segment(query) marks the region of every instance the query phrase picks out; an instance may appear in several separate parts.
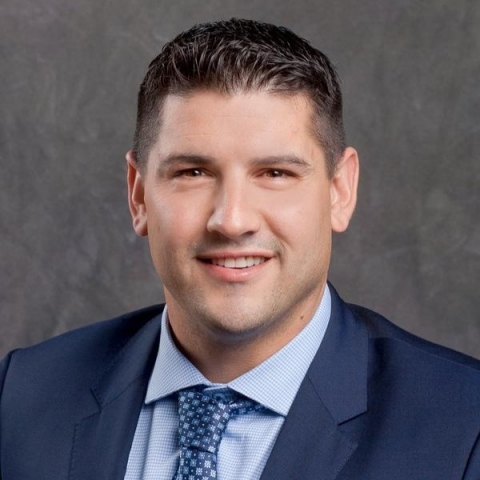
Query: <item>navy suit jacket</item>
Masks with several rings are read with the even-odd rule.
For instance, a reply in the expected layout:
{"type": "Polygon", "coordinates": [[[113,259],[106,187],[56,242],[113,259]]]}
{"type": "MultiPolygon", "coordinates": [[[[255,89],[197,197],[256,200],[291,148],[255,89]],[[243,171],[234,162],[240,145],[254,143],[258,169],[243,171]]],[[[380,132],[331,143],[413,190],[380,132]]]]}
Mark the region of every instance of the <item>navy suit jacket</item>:
{"type": "MultiPolygon", "coordinates": [[[[373,312],[343,303],[332,288],[332,316],[324,340],[311,365],[287,417],[260,480],[480,480],[480,362],[450,350],[434,345],[407,333],[373,312]]],[[[157,352],[162,306],[155,306],[66,334],[30,348],[14,352],[5,358],[0,367],[0,471],[2,480],[123,480],[138,417],[157,352]]]]}

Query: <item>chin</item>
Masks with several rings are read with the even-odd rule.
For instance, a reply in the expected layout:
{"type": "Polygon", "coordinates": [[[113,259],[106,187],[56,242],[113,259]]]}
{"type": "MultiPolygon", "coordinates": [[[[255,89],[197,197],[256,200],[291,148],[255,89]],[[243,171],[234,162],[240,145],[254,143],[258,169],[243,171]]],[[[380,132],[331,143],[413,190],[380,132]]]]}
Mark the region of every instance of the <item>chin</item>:
{"type": "Polygon", "coordinates": [[[232,308],[220,311],[210,312],[204,311],[202,315],[204,322],[218,339],[225,343],[235,343],[247,341],[257,337],[267,330],[272,324],[273,320],[270,316],[266,317],[258,314],[251,314],[256,310],[250,307],[246,309],[248,313],[239,311],[232,308]]]}

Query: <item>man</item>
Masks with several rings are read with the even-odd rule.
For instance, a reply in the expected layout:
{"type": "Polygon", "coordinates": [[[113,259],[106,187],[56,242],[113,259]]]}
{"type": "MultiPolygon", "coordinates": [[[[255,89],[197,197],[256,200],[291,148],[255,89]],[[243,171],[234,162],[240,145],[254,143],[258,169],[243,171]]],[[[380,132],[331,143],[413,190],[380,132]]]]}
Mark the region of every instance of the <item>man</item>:
{"type": "Polygon", "coordinates": [[[290,31],[262,23],[235,19],[195,27],[171,41],[151,64],[140,90],[134,148],[127,154],[129,204],[136,233],[148,237],[153,261],[164,286],[166,307],[156,306],[70,333],[37,346],[10,354],[2,364],[0,471],[2,480],[59,479],[270,479],[471,480],[480,478],[480,375],[478,361],[411,336],[369,310],[344,304],[327,280],[332,233],[346,230],[356,202],[358,167],[357,151],[345,145],[341,95],[335,71],[326,57],[290,31]]]}

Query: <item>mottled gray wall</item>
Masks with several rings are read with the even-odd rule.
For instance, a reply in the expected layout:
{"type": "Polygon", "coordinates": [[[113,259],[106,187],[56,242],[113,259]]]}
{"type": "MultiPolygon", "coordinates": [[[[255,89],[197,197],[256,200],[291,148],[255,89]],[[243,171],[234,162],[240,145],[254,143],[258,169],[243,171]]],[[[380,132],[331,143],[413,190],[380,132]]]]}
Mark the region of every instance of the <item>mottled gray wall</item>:
{"type": "Polygon", "coordinates": [[[304,0],[277,2],[270,0],[231,1],[33,0],[2,0],[0,7],[0,137],[1,279],[0,354],[14,347],[27,345],[78,326],[161,300],[161,289],[150,264],[146,241],[132,233],[126,199],[124,153],[130,146],[134,123],[136,91],[148,63],[167,39],[194,23],[234,16],[255,18],[289,26],[332,57],[343,79],[348,142],[358,148],[362,162],[360,202],[350,231],[336,239],[331,278],[346,299],[375,308],[402,326],[436,341],[480,357],[480,229],[479,225],[480,133],[480,2],[473,0],[304,0]]]}

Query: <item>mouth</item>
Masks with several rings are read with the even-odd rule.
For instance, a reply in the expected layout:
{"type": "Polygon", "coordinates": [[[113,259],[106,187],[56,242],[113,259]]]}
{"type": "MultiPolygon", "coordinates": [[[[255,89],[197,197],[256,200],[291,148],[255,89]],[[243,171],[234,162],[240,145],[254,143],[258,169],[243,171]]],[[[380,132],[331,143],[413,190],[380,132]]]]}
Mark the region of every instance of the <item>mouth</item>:
{"type": "Polygon", "coordinates": [[[204,262],[226,268],[235,269],[241,269],[250,268],[261,264],[266,262],[268,258],[260,256],[244,256],[242,257],[232,257],[210,258],[211,259],[205,258],[200,259],[204,262]]]}

